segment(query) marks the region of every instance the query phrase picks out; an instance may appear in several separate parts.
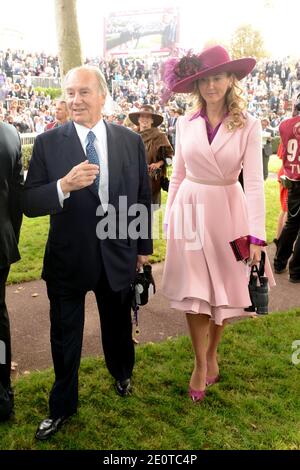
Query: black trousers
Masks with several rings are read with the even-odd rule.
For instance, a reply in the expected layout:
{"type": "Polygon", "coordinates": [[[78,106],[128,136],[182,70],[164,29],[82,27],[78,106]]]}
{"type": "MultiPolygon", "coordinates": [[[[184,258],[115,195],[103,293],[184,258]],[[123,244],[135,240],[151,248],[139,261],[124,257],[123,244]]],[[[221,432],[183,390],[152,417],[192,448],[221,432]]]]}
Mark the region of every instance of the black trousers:
{"type": "MultiPolygon", "coordinates": [[[[48,284],[47,289],[50,302],[51,338],[51,347],[55,373],[55,382],[51,390],[49,402],[50,416],[54,418],[65,415],[70,415],[76,412],[78,401],[78,372],[80,364],[84,323],[84,307],[86,291],[79,292],[71,290],[58,293],[57,289],[48,284]]],[[[134,345],[132,339],[131,300],[131,293],[130,288],[117,292],[111,290],[105,274],[103,273],[97,285],[94,289],[100,316],[103,351],[107,367],[112,376],[117,380],[123,380],[131,377],[134,364],[134,345]]]]}
{"type": "Polygon", "coordinates": [[[269,173],[268,167],[269,163],[270,155],[266,155],[264,151],[263,149],[262,153],[263,163],[263,177],[265,181],[268,177],[268,173],[269,173]]]}
{"type": "Polygon", "coordinates": [[[278,240],[277,251],[274,260],[274,265],[278,270],[285,268],[290,258],[289,267],[289,273],[292,278],[300,279],[300,181],[288,190],[288,214],[287,221],[278,240]]]}
{"type": "Polygon", "coordinates": [[[8,313],[5,301],[5,287],[10,268],[9,266],[5,268],[0,268],[0,383],[6,388],[10,387],[11,356],[11,344],[10,325],[8,313]]]}

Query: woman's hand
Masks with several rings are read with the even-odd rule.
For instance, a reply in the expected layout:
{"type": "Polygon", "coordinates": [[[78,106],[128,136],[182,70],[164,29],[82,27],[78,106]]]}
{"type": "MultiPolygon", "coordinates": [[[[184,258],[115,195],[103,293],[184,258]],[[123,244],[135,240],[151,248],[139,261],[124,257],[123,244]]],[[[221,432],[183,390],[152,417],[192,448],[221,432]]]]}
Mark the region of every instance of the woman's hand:
{"type": "Polygon", "coordinates": [[[258,245],[252,244],[250,244],[250,255],[247,261],[248,265],[252,267],[254,265],[258,265],[260,261],[261,257],[261,253],[262,247],[258,245]]]}
{"type": "Polygon", "coordinates": [[[148,171],[151,172],[157,169],[158,169],[163,166],[164,162],[162,161],[158,161],[160,162],[152,163],[149,165],[148,166],[148,171]]]}

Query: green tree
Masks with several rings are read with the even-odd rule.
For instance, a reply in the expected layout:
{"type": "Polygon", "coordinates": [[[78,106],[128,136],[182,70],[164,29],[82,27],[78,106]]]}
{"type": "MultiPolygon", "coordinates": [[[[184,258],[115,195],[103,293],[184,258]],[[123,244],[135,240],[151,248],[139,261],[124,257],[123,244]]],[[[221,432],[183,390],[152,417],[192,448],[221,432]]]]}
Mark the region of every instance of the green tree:
{"type": "Polygon", "coordinates": [[[56,26],[58,42],[58,52],[61,77],[63,78],[65,75],[71,68],[82,65],[82,58],[81,45],[77,17],[77,7],[76,0],[55,0],[55,6],[56,26]]]}
{"type": "Polygon", "coordinates": [[[233,59],[237,59],[248,56],[256,58],[258,60],[267,56],[267,53],[264,46],[264,41],[260,31],[256,30],[249,24],[244,24],[237,28],[233,34],[231,39],[230,46],[231,55],[233,59]]]}

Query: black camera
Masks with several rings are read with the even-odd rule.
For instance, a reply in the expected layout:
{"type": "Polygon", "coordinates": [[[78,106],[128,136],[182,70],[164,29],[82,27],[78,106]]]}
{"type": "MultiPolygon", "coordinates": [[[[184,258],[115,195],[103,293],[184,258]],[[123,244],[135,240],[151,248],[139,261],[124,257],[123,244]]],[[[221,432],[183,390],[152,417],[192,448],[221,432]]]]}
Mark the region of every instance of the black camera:
{"type": "Polygon", "coordinates": [[[132,305],[133,309],[138,305],[146,305],[149,299],[156,291],[154,279],[152,275],[152,268],[149,264],[143,266],[143,271],[137,272],[133,286],[133,296],[132,305]]]}

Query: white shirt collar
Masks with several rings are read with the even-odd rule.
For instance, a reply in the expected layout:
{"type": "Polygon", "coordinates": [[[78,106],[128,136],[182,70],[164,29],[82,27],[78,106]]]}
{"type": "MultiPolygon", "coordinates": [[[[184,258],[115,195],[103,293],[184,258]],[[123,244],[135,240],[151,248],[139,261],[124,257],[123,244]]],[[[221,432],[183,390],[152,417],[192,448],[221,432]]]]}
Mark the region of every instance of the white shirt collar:
{"type": "Polygon", "coordinates": [[[91,129],[79,124],[74,122],[74,125],[81,142],[83,142],[82,143],[84,147],[87,143],[87,136],[90,130],[91,131],[95,134],[95,135],[98,141],[101,141],[101,137],[106,130],[105,126],[104,121],[103,119],[100,119],[96,125],[92,128],[91,129]]]}

